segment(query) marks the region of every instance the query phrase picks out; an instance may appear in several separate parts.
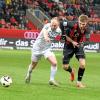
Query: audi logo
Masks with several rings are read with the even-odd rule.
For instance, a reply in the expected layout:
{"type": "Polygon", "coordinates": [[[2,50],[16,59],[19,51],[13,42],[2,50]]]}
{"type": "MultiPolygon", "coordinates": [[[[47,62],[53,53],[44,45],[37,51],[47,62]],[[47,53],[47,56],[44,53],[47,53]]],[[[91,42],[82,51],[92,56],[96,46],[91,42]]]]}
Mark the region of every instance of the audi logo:
{"type": "Polygon", "coordinates": [[[40,32],[25,32],[24,34],[24,38],[27,39],[36,39],[39,33],[40,32]]]}

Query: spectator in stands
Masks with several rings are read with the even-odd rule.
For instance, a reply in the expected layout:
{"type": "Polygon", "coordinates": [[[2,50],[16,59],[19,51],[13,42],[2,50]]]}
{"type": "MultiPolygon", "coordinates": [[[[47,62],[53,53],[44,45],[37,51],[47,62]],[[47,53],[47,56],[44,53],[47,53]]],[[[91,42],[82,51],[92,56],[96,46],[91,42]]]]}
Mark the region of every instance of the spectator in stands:
{"type": "Polygon", "coordinates": [[[10,19],[11,25],[16,26],[18,24],[15,18],[14,17],[13,15],[10,19]]]}
{"type": "Polygon", "coordinates": [[[4,28],[6,27],[6,23],[5,19],[2,18],[1,21],[1,27],[4,28]]]}
{"type": "Polygon", "coordinates": [[[0,0],[0,8],[4,9],[2,8],[4,8],[6,4],[5,5],[5,0],[0,0]]]}
{"type": "Polygon", "coordinates": [[[6,1],[6,5],[9,5],[11,2],[11,0],[4,0],[6,1]]]}
{"type": "Polygon", "coordinates": [[[73,13],[74,15],[74,8],[70,5],[67,9],[67,11],[66,11],[68,14],[73,13]]]}
{"type": "Polygon", "coordinates": [[[0,8],[0,19],[4,18],[4,10],[3,12],[2,8],[0,8]]]}
{"type": "Polygon", "coordinates": [[[76,21],[77,19],[73,13],[66,13],[66,16],[67,20],[72,21],[76,21]]]}
{"type": "Polygon", "coordinates": [[[43,21],[44,25],[48,23],[50,21],[46,18],[45,17],[43,21]]]}

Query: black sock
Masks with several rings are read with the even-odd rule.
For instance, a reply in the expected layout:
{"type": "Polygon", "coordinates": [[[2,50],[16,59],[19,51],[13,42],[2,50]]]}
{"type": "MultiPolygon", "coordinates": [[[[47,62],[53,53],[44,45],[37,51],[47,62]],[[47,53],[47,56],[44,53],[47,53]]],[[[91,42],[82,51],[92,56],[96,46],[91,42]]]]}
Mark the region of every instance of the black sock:
{"type": "Polygon", "coordinates": [[[84,74],[85,68],[79,68],[78,73],[78,81],[81,81],[84,74]]]}
{"type": "Polygon", "coordinates": [[[66,71],[70,72],[71,74],[72,70],[71,66],[70,65],[66,71]]]}

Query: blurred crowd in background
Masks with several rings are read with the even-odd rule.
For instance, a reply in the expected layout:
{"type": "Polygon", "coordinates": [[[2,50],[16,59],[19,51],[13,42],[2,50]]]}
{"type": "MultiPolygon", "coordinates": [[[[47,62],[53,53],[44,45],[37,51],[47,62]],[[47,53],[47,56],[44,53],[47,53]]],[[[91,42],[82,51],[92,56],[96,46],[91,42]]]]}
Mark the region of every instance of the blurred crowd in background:
{"type": "MultiPolygon", "coordinates": [[[[89,24],[90,24],[91,29],[95,32],[93,33],[100,33],[100,12],[99,14],[100,6],[100,0],[0,0],[0,26],[1,28],[16,29],[28,29],[29,21],[27,20],[26,11],[28,8],[32,8],[32,10],[36,9],[40,9],[42,11],[50,18],[55,17],[66,16],[67,19],[71,21],[73,21],[77,20],[78,16],[81,14],[85,14],[87,15],[92,19],[89,24]]],[[[48,22],[47,19],[44,19],[45,22],[48,22]]]]}
{"type": "Polygon", "coordinates": [[[26,25],[26,9],[28,8],[25,2],[23,1],[25,0],[0,0],[0,27],[4,28],[8,28],[11,29],[9,28],[14,29],[18,28],[21,29],[25,29],[26,25]]]}

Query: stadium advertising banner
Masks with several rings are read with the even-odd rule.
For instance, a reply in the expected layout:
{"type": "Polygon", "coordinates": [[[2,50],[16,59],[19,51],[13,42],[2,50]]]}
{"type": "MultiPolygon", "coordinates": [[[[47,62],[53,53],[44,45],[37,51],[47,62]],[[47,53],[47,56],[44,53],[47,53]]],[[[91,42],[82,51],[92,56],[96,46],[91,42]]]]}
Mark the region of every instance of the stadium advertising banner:
{"type": "MultiPolygon", "coordinates": [[[[33,30],[14,30],[16,29],[12,30],[4,29],[0,29],[0,48],[7,49],[31,49],[39,33],[39,31],[33,30]]],[[[90,44],[84,47],[85,51],[88,52],[100,52],[100,35],[94,36],[95,35],[91,35],[90,41],[94,41],[95,43],[90,44]]],[[[64,45],[64,44],[60,42],[54,41],[51,45],[52,49],[55,50],[62,50],[62,49],[64,45]]]]}
{"type": "Polygon", "coordinates": [[[36,30],[32,31],[34,30],[17,30],[13,29],[15,30],[0,29],[0,48],[11,49],[30,49],[34,43],[34,42],[36,39],[39,33],[39,31],[34,31],[36,30]]]}
{"type": "Polygon", "coordinates": [[[0,48],[7,49],[31,49],[32,45],[33,45],[35,40],[33,39],[34,40],[26,39],[18,39],[14,38],[16,39],[10,38],[0,38],[0,48]]]}
{"type": "Polygon", "coordinates": [[[85,53],[86,52],[100,52],[100,43],[94,43],[90,44],[86,46],[84,46],[85,53]]]}

